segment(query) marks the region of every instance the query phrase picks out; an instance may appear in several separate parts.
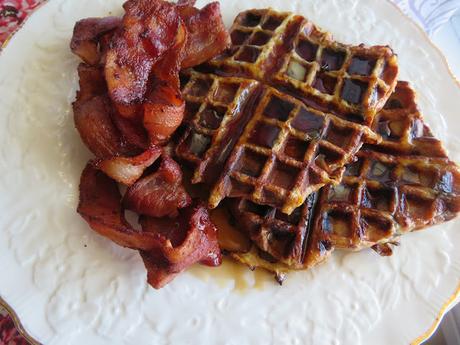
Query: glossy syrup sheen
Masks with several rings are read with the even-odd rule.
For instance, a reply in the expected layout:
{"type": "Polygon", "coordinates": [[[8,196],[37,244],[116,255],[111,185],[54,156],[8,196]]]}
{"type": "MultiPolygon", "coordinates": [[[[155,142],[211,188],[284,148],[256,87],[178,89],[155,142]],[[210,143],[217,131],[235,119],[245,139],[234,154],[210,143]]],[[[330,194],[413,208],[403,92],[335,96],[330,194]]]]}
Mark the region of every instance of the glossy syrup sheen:
{"type": "MultiPolygon", "coordinates": [[[[196,265],[187,271],[194,276],[206,282],[212,282],[217,284],[221,287],[232,286],[233,290],[242,293],[255,289],[259,290],[264,288],[267,284],[275,284],[273,275],[262,269],[257,269],[252,271],[246,266],[231,259],[226,257],[220,267],[210,269],[201,265],[196,265]]],[[[231,224],[229,212],[221,206],[211,212],[211,218],[218,230],[218,236],[219,244],[223,250],[234,251],[242,250],[243,251],[249,251],[251,245],[248,239],[235,227],[231,224]]]]}
{"type": "Polygon", "coordinates": [[[268,286],[276,283],[273,277],[269,272],[259,269],[252,271],[247,267],[225,256],[222,265],[218,267],[211,268],[201,265],[195,265],[187,271],[195,277],[207,283],[214,283],[223,288],[229,286],[231,286],[233,290],[239,293],[246,293],[252,290],[262,290],[268,286]]]}

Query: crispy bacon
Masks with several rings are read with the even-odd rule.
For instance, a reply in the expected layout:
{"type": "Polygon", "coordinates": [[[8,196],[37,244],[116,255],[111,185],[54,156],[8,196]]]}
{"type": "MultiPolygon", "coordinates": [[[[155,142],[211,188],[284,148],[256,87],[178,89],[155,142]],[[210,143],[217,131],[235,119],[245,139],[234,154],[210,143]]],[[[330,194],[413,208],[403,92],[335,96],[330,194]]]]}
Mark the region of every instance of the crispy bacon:
{"type": "Polygon", "coordinates": [[[196,1],[197,0],[179,0],[178,2],[177,0],[177,5],[180,6],[186,6],[193,7],[195,5],[196,1]]]}
{"type": "Polygon", "coordinates": [[[221,255],[217,240],[216,229],[210,220],[207,209],[200,205],[190,206],[192,201],[182,184],[182,172],[178,164],[166,154],[167,148],[155,145],[164,145],[183,120],[185,104],[180,92],[179,72],[182,67],[191,67],[212,58],[229,45],[229,36],[223,25],[218,2],[210,4],[200,10],[194,8],[195,0],[179,0],[177,4],[159,0],[128,0],[123,6],[126,12],[123,18],[90,18],[76,23],[71,44],[72,51],[86,62],[77,67],[81,86],[73,105],[75,124],[85,144],[97,156],[97,160],[89,162],[81,175],[79,212],[93,230],[122,246],[139,250],[147,267],[149,283],[156,288],[160,288],[173,279],[177,274],[196,262],[215,267],[221,263],[221,255]],[[124,218],[125,208],[141,214],[142,231],[135,230],[124,218]],[[117,182],[128,185],[127,193],[121,197],[117,182]],[[161,165],[154,164],[161,155],[161,165]]]}
{"type": "MultiPolygon", "coordinates": [[[[118,36],[113,38],[112,45],[113,48],[108,51],[106,57],[105,74],[110,96],[112,100],[116,103],[127,107],[137,102],[141,102],[147,89],[147,83],[150,73],[155,61],[143,49],[141,45],[130,49],[135,51],[130,52],[126,41],[118,36]]],[[[123,111],[120,106],[120,113],[124,115],[131,115],[134,111],[123,111]]]]}
{"type": "Polygon", "coordinates": [[[129,0],[123,6],[126,12],[123,18],[122,28],[118,30],[112,39],[111,46],[106,57],[105,74],[111,99],[117,104],[128,106],[142,102],[146,92],[149,78],[154,65],[171,46],[177,33],[179,20],[175,5],[164,1],[138,0],[129,0]]]}
{"type": "Polygon", "coordinates": [[[121,133],[123,139],[127,145],[138,149],[142,151],[148,149],[149,145],[149,141],[147,132],[143,126],[142,122],[135,119],[131,119],[131,120],[119,115],[117,112],[112,114],[112,119],[115,125],[121,133]]]}
{"type": "Polygon", "coordinates": [[[205,62],[217,55],[230,46],[231,42],[229,34],[223,22],[220,10],[220,4],[216,2],[211,3],[199,10],[188,3],[194,3],[194,1],[183,1],[183,6],[179,6],[180,15],[186,26],[189,35],[185,49],[184,58],[182,62],[182,68],[186,68],[195,66],[205,62]]]}
{"type": "Polygon", "coordinates": [[[80,89],[77,93],[77,101],[82,102],[87,101],[95,96],[107,94],[107,89],[105,80],[103,72],[100,67],[92,66],[88,65],[82,62],[78,67],[79,85],[80,89]]]}
{"type": "Polygon", "coordinates": [[[117,17],[108,17],[104,18],[89,18],[78,21],[75,25],[70,45],[72,52],[78,56],[89,65],[97,65],[100,61],[100,52],[98,48],[99,39],[105,34],[115,29],[121,25],[121,18],[117,17]]]}
{"type": "Polygon", "coordinates": [[[145,127],[149,134],[150,142],[156,144],[161,144],[167,141],[169,138],[179,126],[183,120],[185,109],[185,104],[178,90],[165,83],[158,83],[154,93],[144,105],[144,118],[143,122],[145,127]]]}
{"type": "Polygon", "coordinates": [[[126,13],[123,19],[123,24],[125,31],[125,38],[133,44],[139,42],[144,46],[146,51],[153,57],[159,57],[171,47],[177,32],[178,24],[178,15],[175,4],[161,0],[129,0],[124,3],[123,7],[126,13]]]}
{"type": "Polygon", "coordinates": [[[139,104],[143,103],[143,121],[152,143],[157,144],[165,142],[182,122],[185,108],[184,102],[180,95],[178,73],[181,67],[189,67],[204,62],[224,50],[230,42],[228,33],[223,24],[218,3],[213,3],[200,10],[188,5],[194,2],[186,1],[177,6],[164,1],[130,0],[124,6],[126,13],[123,19],[122,29],[118,30],[112,39],[111,49],[108,50],[106,57],[105,74],[111,99],[113,100],[119,114],[130,119],[136,118],[139,110],[139,104]],[[148,81],[153,80],[149,92],[148,81]]]}
{"type": "MultiPolygon", "coordinates": [[[[174,39],[174,43],[168,51],[155,67],[153,71],[154,82],[159,81],[163,83],[168,83],[173,88],[179,90],[180,86],[179,75],[184,53],[184,48],[187,42],[188,34],[185,25],[182,20],[178,19],[178,27],[177,34],[174,39]]],[[[153,91],[155,91],[155,87],[153,87],[153,91]]]]}
{"type": "Polygon", "coordinates": [[[168,52],[155,67],[153,72],[154,80],[152,89],[144,106],[144,115],[143,119],[144,125],[148,132],[151,142],[156,144],[165,142],[181,123],[183,119],[185,108],[185,103],[181,96],[180,89],[179,73],[183,57],[183,52],[187,39],[187,32],[184,24],[180,21],[179,29],[175,39],[175,43],[168,52]]]}
{"type": "Polygon", "coordinates": [[[75,125],[83,141],[90,151],[98,158],[108,158],[119,155],[123,155],[127,153],[121,139],[121,135],[113,123],[111,117],[111,113],[110,100],[105,96],[96,96],[84,102],[76,102],[73,104],[74,118],[75,125]]]}
{"type": "Polygon", "coordinates": [[[156,172],[139,180],[133,185],[129,187],[123,199],[123,204],[125,208],[140,214],[159,218],[164,217],[176,217],[179,209],[189,206],[191,202],[191,198],[187,193],[182,185],[182,172],[178,164],[170,157],[164,155],[159,168],[156,172]]]}
{"type": "Polygon", "coordinates": [[[141,119],[139,118],[143,118],[141,113],[142,107],[140,103],[127,105],[113,102],[113,105],[119,115],[129,120],[135,121],[141,119]]]}
{"type": "Polygon", "coordinates": [[[107,175],[118,182],[128,186],[133,184],[141,177],[145,170],[149,167],[158,159],[162,152],[161,148],[155,146],[154,145],[140,155],[133,157],[115,157],[94,162],[94,166],[102,171],[107,175]]]}
{"type": "MultiPolygon", "coordinates": [[[[106,33],[99,38],[99,44],[100,60],[100,64],[101,66],[105,66],[107,54],[111,46],[112,38],[114,37],[116,30],[115,30],[107,33],[106,33]]],[[[120,22],[121,24],[121,20],[120,18],[120,22]]]]}
{"type": "Polygon", "coordinates": [[[93,230],[122,246],[142,250],[150,250],[159,246],[160,238],[157,234],[137,231],[128,224],[124,217],[124,213],[121,206],[121,196],[116,183],[102,172],[96,169],[90,162],[83,171],[80,182],[80,200],[77,211],[88,223],[93,230]]]}
{"type": "Polygon", "coordinates": [[[179,216],[175,219],[159,219],[147,217],[141,217],[140,222],[144,231],[145,232],[157,234],[164,238],[164,244],[160,250],[144,251],[140,252],[148,272],[148,281],[151,286],[158,289],[170,282],[178,274],[195,263],[199,262],[209,266],[218,266],[222,263],[222,258],[217,239],[217,230],[210,220],[207,209],[201,205],[189,207],[181,211],[179,216]]]}
{"type": "Polygon", "coordinates": [[[149,148],[147,134],[141,122],[137,124],[120,116],[115,112],[107,95],[107,88],[102,69],[100,67],[92,66],[83,63],[79,65],[78,70],[80,88],[77,94],[77,98],[74,104],[74,112],[75,123],[85,143],[96,156],[100,158],[104,158],[121,154],[136,154],[149,148]],[[91,99],[98,96],[97,100],[91,99]],[[107,150],[107,144],[110,149],[107,150]]]}

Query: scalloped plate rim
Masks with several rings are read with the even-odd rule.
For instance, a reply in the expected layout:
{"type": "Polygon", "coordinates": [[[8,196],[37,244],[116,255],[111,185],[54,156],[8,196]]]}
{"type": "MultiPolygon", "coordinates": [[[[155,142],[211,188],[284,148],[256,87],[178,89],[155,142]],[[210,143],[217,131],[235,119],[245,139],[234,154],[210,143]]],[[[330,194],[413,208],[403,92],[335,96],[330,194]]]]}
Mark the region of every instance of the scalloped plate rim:
{"type": "MultiPolygon", "coordinates": [[[[434,316],[434,321],[428,330],[412,341],[411,344],[418,345],[429,339],[438,328],[444,315],[453,307],[460,302],[460,278],[459,280],[457,288],[453,294],[446,300],[438,314],[434,316]]],[[[422,33],[426,40],[437,52],[443,61],[448,70],[448,72],[459,88],[460,88],[460,80],[453,72],[447,59],[438,46],[432,41],[424,30],[411,18],[406,14],[391,0],[384,0],[395,8],[414,27],[422,33]]],[[[10,315],[19,333],[29,342],[33,345],[41,345],[41,343],[33,338],[27,331],[27,327],[22,324],[13,308],[8,303],[0,294],[0,304],[10,315]]],[[[8,37],[2,44],[0,47],[0,56],[14,38],[15,34],[22,29],[28,22],[31,17],[36,15],[40,10],[48,4],[52,0],[45,0],[36,7],[33,11],[8,37]]]]}

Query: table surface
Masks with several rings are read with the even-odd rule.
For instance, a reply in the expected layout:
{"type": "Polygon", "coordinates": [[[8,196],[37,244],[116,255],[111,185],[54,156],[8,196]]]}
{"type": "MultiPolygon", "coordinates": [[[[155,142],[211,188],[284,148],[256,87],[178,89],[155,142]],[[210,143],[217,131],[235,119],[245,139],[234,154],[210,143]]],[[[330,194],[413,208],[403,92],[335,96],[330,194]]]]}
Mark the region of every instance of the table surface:
{"type": "MultiPolygon", "coordinates": [[[[460,0],[429,1],[425,0],[392,0],[408,15],[420,25],[421,25],[434,42],[444,53],[454,74],[460,79],[460,0]]],[[[38,5],[47,0],[0,0],[0,46],[11,35],[38,5]]],[[[452,310],[446,317],[438,332],[426,343],[432,345],[449,345],[458,344],[459,338],[455,338],[460,327],[455,320],[460,320],[460,305],[452,310]]],[[[27,341],[20,335],[7,311],[0,306],[0,345],[28,345],[27,341]]]]}

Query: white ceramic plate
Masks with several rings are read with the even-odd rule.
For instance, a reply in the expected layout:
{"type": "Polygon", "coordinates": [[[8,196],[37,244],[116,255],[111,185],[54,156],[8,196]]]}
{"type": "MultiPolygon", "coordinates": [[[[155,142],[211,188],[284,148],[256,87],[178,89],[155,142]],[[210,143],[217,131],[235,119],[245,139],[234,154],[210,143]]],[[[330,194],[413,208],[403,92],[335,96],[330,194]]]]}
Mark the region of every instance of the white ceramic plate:
{"type": "MultiPolygon", "coordinates": [[[[459,220],[418,233],[405,236],[392,258],[382,258],[370,251],[358,253],[336,253],[328,263],[311,271],[292,274],[282,288],[260,273],[253,273],[229,264],[222,269],[194,268],[160,291],[149,288],[145,281],[145,270],[136,252],[120,248],[92,232],[75,212],[78,196],[77,187],[81,171],[89,156],[74,129],[70,107],[77,86],[76,69],[78,61],[67,49],[75,20],[87,17],[121,13],[121,0],[52,0],[36,12],[18,33],[0,56],[0,294],[16,312],[30,335],[46,344],[239,344],[328,344],[404,344],[421,341],[432,332],[439,318],[457,295],[460,275],[460,251],[456,247],[460,242],[459,220]]],[[[410,80],[419,92],[421,107],[437,135],[444,139],[453,158],[460,162],[460,150],[456,136],[460,129],[458,117],[460,90],[450,73],[440,52],[432,46],[424,34],[390,3],[382,0],[292,0],[222,0],[222,8],[227,25],[240,10],[252,7],[272,7],[296,12],[307,16],[346,43],[390,44],[399,55],[402,79],[410,80]]]]}

